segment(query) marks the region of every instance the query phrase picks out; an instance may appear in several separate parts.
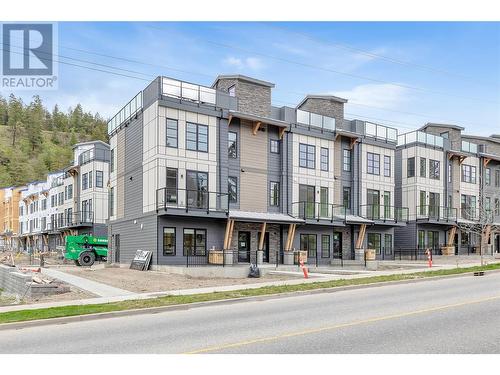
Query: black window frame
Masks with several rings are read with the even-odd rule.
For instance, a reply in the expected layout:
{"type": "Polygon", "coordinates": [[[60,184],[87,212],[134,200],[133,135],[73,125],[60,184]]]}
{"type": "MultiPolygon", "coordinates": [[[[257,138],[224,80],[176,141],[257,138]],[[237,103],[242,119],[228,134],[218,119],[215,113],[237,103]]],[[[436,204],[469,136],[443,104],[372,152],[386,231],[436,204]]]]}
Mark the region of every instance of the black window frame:
{"type": "Polygon", "coordinates": [[[461,182],[471,183],[472,184],[476,184],[477,171],[475,166],[470,165],[466,164],[462,164],[461,169],[461,182]]]}
{"type": "Polygon", "coordinates": [[[300,234],[300,250],[304,250],[302,245],[303,243],[303,238],[307,237],[307,248],[308,258],[316,258],[317,256],[317,234],[303,233],[304,234],[300,234]],[[311,239],[314,238],[314,248],[315,249],[311,249],[311,239]]]}
{"type": "Polygon", "coordinates": [[[407,158],[407,178],[411,178],[415,177],[415,157],[411,157],[407,158]]]}
{"type": "Polygon", "coordinates": [[[176,168],[166,167],[166,171],[165,176],[166,177],[165,184],[165,204],[178,204],[178,169],[176,168]],[[175,180],[175,186],[169,186],[169,181],[170,183],[175,180]],[[168,172],[175,172],[175,178],[173,174],[168,172]]]}
{"type": "Polygon", "coordinates": [[[209,147],[209,127],[206,125],[199,124],[191,122],[186,122],[186,131],[185,129],[186,137],[185,141],[186,146],[186,150],[200,152],[208,153],[209,147]],[[206,129],[206,142],[200,142],[200,129],[206,129]],[[196,146],[195,148],[188,147],[189,142],[195,142],[196,146]],[[197,132],[194,132],[189,130],[190,126],[194,126],[197,132]],[[189,139],[189,135],[195,134],[195,140],[189,139]],[[199,146],[206,143],[206,150],[199,146]]]}
{"type": "Polygon", "coordinates": [[[178,120],[176,119],[170,118],[166,118],[165,128],[166,130],[165,139],[166,143],[166,147],[174,148],[178,148],[178,120]],[[174,132],[175,132],[175,136],[171,135],[169,135],[169,131],[174,132]],[[169,144],[169,140],[171,141],[175,141],[175,145],[169,144]]]}
{"type": "Polygon", "coordinates": [[[315,169],[315,155],[316,157],[315,150],[316,149],[315,145],[311,145],[303,143],[299,143],[299,167],[304,168],[311,169],[315,169]],[[311,162],[312,166],[310,164],[311,162]]]}
{"type": "Polygon", "coordinates": [[[231,159],[237,159],[238,157],[238,133],[236,132],[228,131],[228,146],[227,144],[228,150],[227,148],[228,154],[228,158],[231,159]],[[231,148],[234,143],[234,156],[233,153],[231,152],[231,148]],[[234,140],[232,140],[231,141],[230,136],[233,136],[234,134],[234,140]]]}
{"type": "Polygon", "coordinates": [[[321,237],[321,258],[330,258],[331,252],[331,244],[330,235],[326,234],[322,234],[321,237]],[[326,239],[328,240],[327,253],[326,253],[327,255],[325,257],[325,251],[324,240],[326,239]]]}
{"type": "Polygon", "coordinates": [[[420,157],[420,172],[419,176],[423,178],[426,178],[427,174],[427,159],[422,157],[420,157]]]}
{"type": "Polygon", "coordinates": [[[320,150],[320,167],[321,171],[329,171],[329,149],[325,147],[321,147],[320,150]],[[326,155],[325,153],[326,151],[326,155]]]}
{"type": "Polygon", "coordinates": [[[270,153],[275,154],[280,154],[280,147],[281,143],[280,140],[276,139],[270,139],[270,153]]]}
{"type": "Polygon", "coordinates": [[[163,233],[162,242],[163,240],[162,246],[162,250],[163,256],[176,256],[176,247],[177,249],[176,242],[176,232],[177,232],[175,227],[163,227],[163,233]],[[165,235],[166,233],[165,232],[166,228],[168,230],[173,230],[173,253],[167,253],[166,250],[165,235]]]}
{"type": "Polygon", "coordinates": [[[367,152],[367,174],[376,175],[380,175],[380,154],[369,152],[367,152]]]}
{"type": "Polygon", "coordinates": [[[440,162],[439,160],[429,159],[429,179],[440,180],[440,162]],[[436,168],[437,165],[437,170],[436,168]],[[437,175],[436,173],[437,171],[437,175]]]}
{"type": "Polygon", "coordinates": [[[387,155],[384,155],[384,177],[391,177],[391,171],[392,165],[391,156],[387,155]]]}
{"type": "Polygon", "coordinates": [[[346,210],[350,210],[351,208],[351,187],[343,187],[342,194],[342,199],[343,205],[346,210]],[[346,199],[346,191],[348,195],[347,200],[346,199]]]}
{"type": "Polygon", "coordinates": [[[235,176],[228,176],[228,197],[229,203],[237,203],[238,201],[238,178],[235,176]],[[230,182],[231,178],[235,182],[233,183],[230,182]],[[235,188],[233,192],[231,192],[231,188],[235,188]]]}
{"type": "Polygon", "coordinates": [[[345,149],[344,147],[342,156],[343,160],[343,171],[347,172],[351,172],[351,167],[352,153],[350,149],[345,149]]]}
{"type": "Polygon", "coordinates": [[[99,170],[97,170],[95,171],[96,175],[95,182],[95,187],[98,188],[103,188],[103,180],[104,176],[103,171],[99,170]],[[100,179],[99,177],[100,174],[100,179]]]}
{"type": "Polygon", "coordinates": [[[193,231],[194,241],[194,254],[189,254],[189,256],[206,256],[207,252],[207,229],[205,228],[183,228],[183,256],[188,256],[187,252],[186,251],[186,230],[191,230],[193,231]],[[204,246],[203,253],[201,254],[197,254],[196,236],[197,236],[198,232],[203,232],[205,240],[204,241],[204,246]]]}
{"type": "Polygon", "coordinates": [[[269,205],[273,207],[279,207],[280,205],[280,182],[276,181],[270,181],[269,192],[269,205]],[[273,189],[273,185],[277,186],[277,190],[275,189],[273,189]],[[274,193],[277,191],[277,196],[274,196],[274,193]]]}

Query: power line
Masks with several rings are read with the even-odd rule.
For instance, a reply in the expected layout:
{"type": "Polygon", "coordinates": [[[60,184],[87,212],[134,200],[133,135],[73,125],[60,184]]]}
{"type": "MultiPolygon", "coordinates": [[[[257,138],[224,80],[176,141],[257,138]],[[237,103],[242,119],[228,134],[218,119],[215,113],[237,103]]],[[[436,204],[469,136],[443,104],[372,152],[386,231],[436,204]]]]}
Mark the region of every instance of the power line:
{"type": "Polygon", "coordinates": [[[491,84],[491,82],[482,81],[477,79],[460,74],[447,71],[443,69],[433,67],[428,65],[418,64],[410,61],[398,59],[362,49],[345,43],[327,41],[303,32],[301,32],[277,25],[271,25],[267,23],[262,23],[267,26],[282,30],[286,32],[296,34],[313,41],[333,46],[334,47],[343,49],[360,54],[370,57],[380,59],[392,63],[401,65],[414,67],[419,69],[447,75],[464,79],[480,84],[491,84]]]}

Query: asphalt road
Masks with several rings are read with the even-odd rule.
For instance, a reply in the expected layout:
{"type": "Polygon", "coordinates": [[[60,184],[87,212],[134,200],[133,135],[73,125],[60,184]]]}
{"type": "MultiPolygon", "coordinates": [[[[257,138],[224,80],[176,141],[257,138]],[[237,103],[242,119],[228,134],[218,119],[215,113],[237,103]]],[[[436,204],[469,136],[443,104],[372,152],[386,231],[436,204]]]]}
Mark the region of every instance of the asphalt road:
{"type": "Polygon", "coordinates": [[[493,273],[480,277],[470,276],[372,288],[200,307],[183,310],[28,328],[14,330],[0,331],[0,353],[437,353],[500,353],[500,273],[493,273]]]}

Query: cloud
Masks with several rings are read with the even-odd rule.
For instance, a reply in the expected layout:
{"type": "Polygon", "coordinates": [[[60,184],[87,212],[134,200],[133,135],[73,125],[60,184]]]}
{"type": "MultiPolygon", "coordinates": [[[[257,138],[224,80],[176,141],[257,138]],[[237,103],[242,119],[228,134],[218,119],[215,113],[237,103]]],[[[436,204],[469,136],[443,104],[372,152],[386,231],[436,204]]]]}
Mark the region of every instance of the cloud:
{"type": "Polygon", "coordinates": [[[396,108],[410,99],[410,95],[407,88],[387,83],[385,84],[365,84],[356,86],[350,90],[330,92],[331,94],[337,96],[345,98],[349,100],[349,103],[356,104],[360,104],[388,109],[396,108]]]}
{"type": "Polygon", "coordinates": [[[223,64],[235,67],[238,69],[249,69],[255,71],[263,69],[265,66],[263,62],[260,58],[255,57],[239,58],[233,56],[229,56],[223,60],[223,64]]]}

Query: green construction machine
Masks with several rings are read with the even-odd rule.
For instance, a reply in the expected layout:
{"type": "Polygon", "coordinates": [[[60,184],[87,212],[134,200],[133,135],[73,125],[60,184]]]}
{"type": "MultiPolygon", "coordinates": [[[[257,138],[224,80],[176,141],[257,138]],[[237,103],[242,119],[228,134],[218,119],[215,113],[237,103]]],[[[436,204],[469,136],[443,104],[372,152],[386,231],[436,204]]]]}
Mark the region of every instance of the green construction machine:
{"type": "Polygon", "coordinates": [[[69,260],[73,260],[77,266],[92,266],[96,260],[106,261],[108,252],[108,241],[107,237],[100,237],[88,235],[78,235],[76,236],[66,236],[65,241],[65,258],[69,260]]]}

